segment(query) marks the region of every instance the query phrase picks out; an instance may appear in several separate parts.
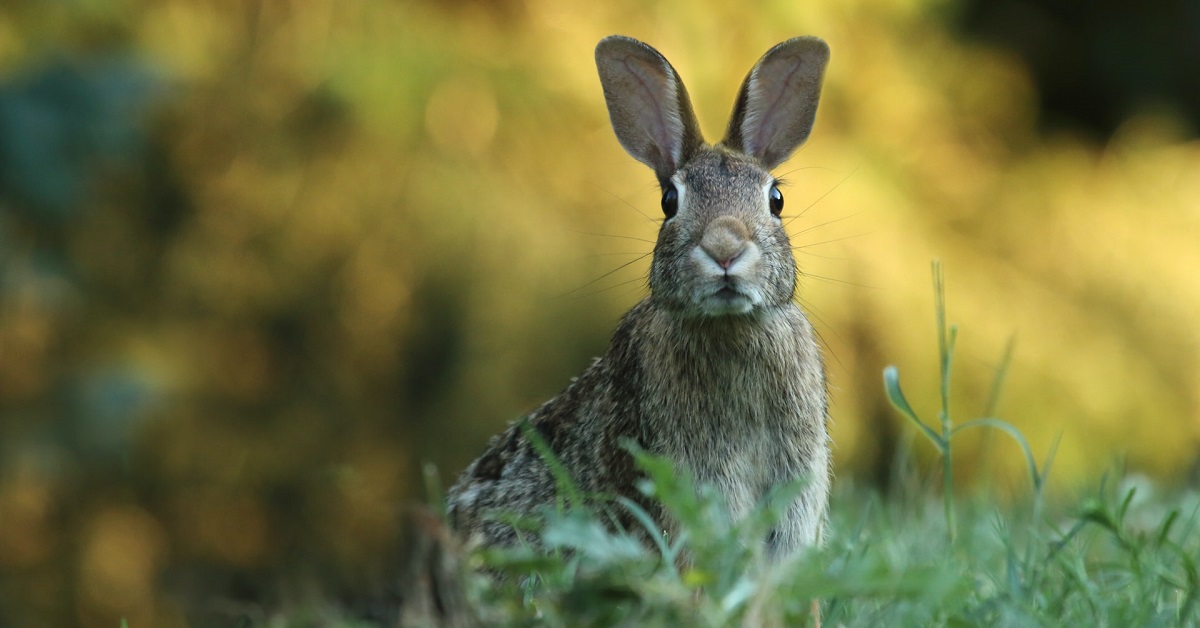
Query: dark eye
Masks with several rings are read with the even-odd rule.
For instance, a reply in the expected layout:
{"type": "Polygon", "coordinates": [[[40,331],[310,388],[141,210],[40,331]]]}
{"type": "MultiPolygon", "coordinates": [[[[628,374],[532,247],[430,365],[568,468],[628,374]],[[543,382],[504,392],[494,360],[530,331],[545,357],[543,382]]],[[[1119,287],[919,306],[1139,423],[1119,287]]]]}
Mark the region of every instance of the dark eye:
{"type": "Polygon", "coordinates": [[[669,186],[664,192],[661,202],[662,209],[667,219],[671,218],[676,214],[678,207],[678,192],[674,186],[669,186]]]}
{"type": "Polygon", "coordinates": [[[784,201],[782,193],[774,184],[769,191],[769,206],[772,214],[778,217],[781,213],[784,206],[784,201]]]}

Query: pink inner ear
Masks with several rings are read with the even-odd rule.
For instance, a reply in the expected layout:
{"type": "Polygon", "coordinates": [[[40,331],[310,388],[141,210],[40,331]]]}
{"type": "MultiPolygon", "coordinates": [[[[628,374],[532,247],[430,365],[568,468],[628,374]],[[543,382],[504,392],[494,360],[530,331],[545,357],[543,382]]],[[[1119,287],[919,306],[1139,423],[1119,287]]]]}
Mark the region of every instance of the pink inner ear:
{"type": "Polygon", "coordinates": [[[825,67],[828,60],[828,47],[816,38],[798,38],[783,43],[769,51],[752,70],[743,87],[742,101],[735,113],[741,118],[735,121],[741,147],[746,154],[756,158],[766,167],[773,168],[785,161],[808,137],[814,122],[825,67]]]}
{"type": "Polygon", "coordinates": [[[682,136],[682,125],[678,117],[672,114],[677,95],[673,76],[668,72],[664,72],[658,63],[630,55],[621,62],[637,86],[637,109],[636,116],[639,126],[663,155],[671,160],[672,164],[678,164],[680,148],[677,140],[672,139],[682,136]]]}
{"type": "Polygon", "coordinates": [[[793,123],[799,90],[797,76],[802,70],[802,60],[793,57],[772,60],[761,68],[757,68],[752,78],[749,91],[752,104],[743,123],[743,135],[748,138],[746,142],[746,152],[755,156],[764,157],[780,134],[781,122],[793,123]],[[785,72],[781,73],[775,70],[785,61],[790,61],[785,72]],[[773,94],[774,98],[766,99],[767,94],[773,94]]]}

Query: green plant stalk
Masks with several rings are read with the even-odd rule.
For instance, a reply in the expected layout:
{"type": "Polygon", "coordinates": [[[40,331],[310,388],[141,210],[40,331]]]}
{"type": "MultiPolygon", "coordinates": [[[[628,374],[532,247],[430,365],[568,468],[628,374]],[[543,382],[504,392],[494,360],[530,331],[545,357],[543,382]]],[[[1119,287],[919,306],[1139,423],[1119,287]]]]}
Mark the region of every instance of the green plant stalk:
{"type": "MultiPolygon", "coordinates": [[[[1006,342],[1001,360],[993,377],[991,388],[987,399],[983,407],[980,417],[996,417],[999,398],[1005,383],[1009,366],[1015,349],[1016,336],[1011,334],[1006,342]]],[[[993,433],[988,429],[983,434],[979,448],[979,458],[976,465],[984,474],[991,475],[994,470],[992,451],[993,433]]]]}
{"type": "MultiPolygon", "coordinates": [[[[950,374],[953,364],[953,354],[957,337],[957,326],[946,324],[944,276],[940,262],[934,259],[932,266],[935,294],[935,309],[939,355],[941,408],[939,412],[940,432],[922,421],[905,397],[899,382],[898,368],[888,365],[883,371],[885,393],[892,406],[921,431],[936,448],[942,457],[944,519],[946,523],[948,541],[953,544],[957,535],[957,520],[954,501],[953,460],[951,441],[954,435],[968,428],[986,427],[1009,435],[1020,448],[1025,457],[1034,490],[1034,521],[1039,517],[1045,474],[1050,468],[1057,446],[1056,440],[1040,472],[1027,441],[1021,433],[1009,423],[991,416],[986,416],[955,426],[951,416],[949,397],[950,391],[950,374]]],[[[987,402],[985,415],[990,415],[995,406],[1012,357],[1013,343],[1010,339],[987,402]]]]}
{"type": "Polygon", "coordinates": [[[955,539],[957,526],[953,490],[953,460],[950,441],[953,431],[949,402],[950,384],[950,373],[957,328],[951,325],[947,334],[944,280],[944,274],[940,261],[935,259],[932,263],[932,269],[935,292],[935,304],[940,364],[940,388],[942,409],[939,414],[942,430],[941,435],[944,446],[942,451],[943,463],[943,498],[948,540],[952,543],[955,539]]]}

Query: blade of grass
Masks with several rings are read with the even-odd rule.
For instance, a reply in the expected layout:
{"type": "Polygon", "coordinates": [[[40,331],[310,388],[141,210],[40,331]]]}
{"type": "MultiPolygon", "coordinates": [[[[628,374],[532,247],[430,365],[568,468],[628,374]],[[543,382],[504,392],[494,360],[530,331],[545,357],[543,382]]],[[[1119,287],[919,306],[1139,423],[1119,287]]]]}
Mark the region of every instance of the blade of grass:
{"type": "Polygon", "coordinates": [[[886,395],[892,406],[918,428],[933,443],[940,453],[944,453],[945,445],[942,438],[938,433],[921,421],[903,394],[899,381],[898,369],[894,366],[887,366],[883,371],[883,376],[886,395]]]}
{"type": "Polygon", "coordinates": [[[1016,335],[1009,337],[1006,342],[1003,355],[995,373],[989,393],[980,416],[985,417],[995,417],[998,404],[1000,395],[1005,383],[1011,363],[1015,347],[1016,335]]]}
{"type": "Polygon", "coordinates": [[[664,563],[669,566],[669,572],[677,582],[679,576],[676,561],[676,550],[670,547],[663,535],[661,527],[657,524],[645,509],[635,502],[625,497],[617,497],[615,501],[627,509],[630,513],[646,531],[662,555],[664,563]]]}
{"type": "Polygon", "coordinates": [[[1022,433],[1008,422],[991,417],[972,420],[954,427],[951,431],[951,436],[968,429],[986,427],[1002,432],[1010,436],[1019,446],[1026,460],[1027,467],[1034,489],[1040,491],[1043,483],[1043,476],[1039,471],[1029,443],[1022,433]]]}
{"type": "Polygon", "coordinates": [[[535,429],[527,418],[520,421],[520,428],[535,450],[546,464],[554,478],[560,495],[565,495],[573,506],[578,507],[583,503],[582,497],[565,467],[537,429],[535,429]]]}
{"type": "Polygon", "coordinates": [[[957,334],[957,326],[951,325],[947,331],[946,317],[944,275],[940,261],[935,259],[932,263],[932,270],[935,292],[935,302],[938,342],[939,346],[941,409],[939,415],[942,431],[941,435],[943,444],[942,458],[943,468],[943,501],[948,539],[952,543],[956,535],[957,529],[953,497],[953,458],[950,440],[952,427],[949,398],[952,357],[957,334]]]}

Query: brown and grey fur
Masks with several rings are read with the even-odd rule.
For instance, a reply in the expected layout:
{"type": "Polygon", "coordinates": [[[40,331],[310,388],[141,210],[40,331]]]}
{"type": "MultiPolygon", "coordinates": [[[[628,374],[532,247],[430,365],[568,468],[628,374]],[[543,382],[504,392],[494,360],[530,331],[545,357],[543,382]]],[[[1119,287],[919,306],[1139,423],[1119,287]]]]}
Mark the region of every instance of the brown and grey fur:
{"type": "MultiPolygon", "coordinates": [[[[564,465],[581,492],[626,496],[642,504],[665,530],[673,524],[635,488],[640,475],[621,442],[628,439],[718,488],[735,518],[743,515],[775,487],[804,477],[806,487],[765,542],[770,555],[783,556],[820,541],[828,503],[830,476],[826,383],[813,328],[793,300],[797,271],[789,239],[768,201],[775,180],[769,173],[806,140],[813,123],[829,49],[819,38],[795,38],[770,49],[752,69],[740,91],[725,140],[712,147],[703,141],[685,89],[674,69],[658,52],[637,40],[615,36],[600,41],[595,55],[614,130],[628,153],[654,169],[664,189],[676,188],[678,213],[662,222],[649,277],[651,294],[625,314],[606,353],[558,395],[527,417],[564,465]]],[[[537,515],[541,507],[556,502],[556,482],[517,423],[490,441],[487,451],[467,468],[449,494],[451,522],[465,537],[487,545],[508,545],[518,540],[515,531],[492,514],[537,515]]]]}

